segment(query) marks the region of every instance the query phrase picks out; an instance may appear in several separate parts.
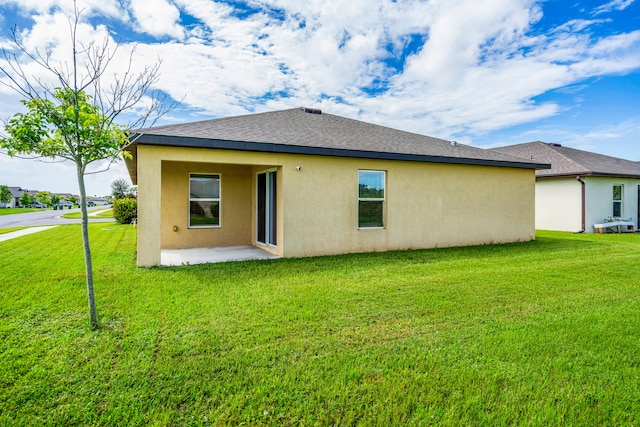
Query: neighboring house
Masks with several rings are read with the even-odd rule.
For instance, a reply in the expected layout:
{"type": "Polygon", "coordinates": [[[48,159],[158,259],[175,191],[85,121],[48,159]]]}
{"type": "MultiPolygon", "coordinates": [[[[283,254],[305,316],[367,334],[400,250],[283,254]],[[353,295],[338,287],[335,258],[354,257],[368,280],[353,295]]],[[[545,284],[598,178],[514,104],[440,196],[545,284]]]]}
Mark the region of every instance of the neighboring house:
{"type": "MultiPolygon", "coordinates": [[[[20,199],[24,193],[29,193],[35,200],[36,194],[40,192],[39,190],[30,190],[26,189],[16,186],[8,187],[12,194],[12,201],[7,206],[12,208],[19,207],[25,207],[21,206],[20,199]]],[[[67,199],[73,196],[71,193],[54,193],[51,195],[56,195],[62,198],[67,199]]],[[[68,207],[71,203],[67,204],[63,202],[60,203],[68,207]]],[[[79,196],[75,195],[76,199],[79,199],[79,196]]]]}
{"type": "Polygon", "coordinates": [[[11,200],[7,203],[4,203],[0,202],[0,208],[14,208],[18,206],[18,202],[16,198],[16,194],[19,187],[9,187],[8,185],[9,191],[10,191],[12,196],[11,200]]]}
{"type": "Polygon", "coordinates": [[[21,188],[22,187],[9,187],[13,197],[13,201],[11,202],[12,206],[10,207],[20,207],[21,205],[19,201],[20,197],[26,192],[29,192],[29,190],[21,188]]]}
{"type": "Polygon", "coordinates": [[[103,198],[96,198],[98,199],[88,200],[88,204],[93,204],[93,206],[101,206],[106,205],[109,203],[103,198]]]}
{"type": "Polygon", "coordinates": [[[87,206],[98,206],[107,204],[106,200],[102,197],[97,197],[87,196],[87,206]]]}
{"type": "Polygon", "coordinates": [[[101,206],[109,204],[109,201],[103,197],[97,197],[87,196],[87,206],[101,206]]]}
{"type": "Polygon", "coordinates": [[[550,167],[538,162],[324,113],[318,110],[302,108],[149,128],[132,135],[131,159],[125,159],[133,184],[138,184],[138,266],[160,265],[162,249],[243,245],[253,245],[282,257],[299,257],[360,252],[483,244],[533,240],[535,235],[534,214],[535,168],[550,167]]]}
{"type": "Polygon", "coordinates": [[[632,221],[636,230],[640,213],[640,163],[566,147],[556,144],[537,141],[492,149],[493,151],[539,162],[551,164],[551,169],[536,171],[536,228],[541,229],[580,232],[594,232],[594,224],[601,224],[614,218],[620,218],[632,221]]]}

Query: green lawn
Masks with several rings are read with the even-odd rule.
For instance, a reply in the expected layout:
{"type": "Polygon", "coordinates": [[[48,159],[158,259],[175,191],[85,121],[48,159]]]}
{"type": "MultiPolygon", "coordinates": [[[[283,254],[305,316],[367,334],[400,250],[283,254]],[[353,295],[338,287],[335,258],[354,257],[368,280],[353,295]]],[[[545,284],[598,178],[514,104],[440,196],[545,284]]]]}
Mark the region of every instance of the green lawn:
{"type": "MultiPolygon", "coordinates": [[[[96,215],[90,215],[89,218],[113,218],[113,210],[109,208],[105,209],[99,209],[100,213],[96,215]]],[[[81,212],[74,212],[61,215],[62,218],[73,219],[81,219],[81,212]]],[[[95,209],[91,209],[93,210],[89,210],[89,215],[92,211],[98,211],[95,209]]]]}
{"type": "Polygon", "coordinates": [[[19,214],[23,213],[34,212],[39,212],[45,210],[49,210],[52,208],[41,209],[43,208],[0,208],[0,216],[5,215],[19,214]]]}
{"type": "Polygon", "coordinates": [[[102,327],[97,333],[89,330],[79,224],[59,227],[0,244],[0,425],[271,425],[530,425],[631,426],[640,423],[640,235],[583,235],[543,232],[535,242],[504,245],[148,269],[135,268],[135,228],[128,226],[91,224],[98,310],[102,327]]]}

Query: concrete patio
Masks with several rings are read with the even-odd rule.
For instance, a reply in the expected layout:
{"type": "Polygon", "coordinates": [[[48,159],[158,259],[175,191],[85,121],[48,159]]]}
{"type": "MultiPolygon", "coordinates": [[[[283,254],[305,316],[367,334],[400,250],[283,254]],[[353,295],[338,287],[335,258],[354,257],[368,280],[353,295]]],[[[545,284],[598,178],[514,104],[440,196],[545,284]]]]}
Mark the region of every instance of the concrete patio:
{"type": "Polygon", "coordinates": [[[256,247],[247,245],[241,246],[232,246],[205,248],[171,249],[163,249],[161,252],[161,266],[176,266],[209,263],[215,263],[236,261],[255,260],[278,259],[278,256],[256,247]]]}

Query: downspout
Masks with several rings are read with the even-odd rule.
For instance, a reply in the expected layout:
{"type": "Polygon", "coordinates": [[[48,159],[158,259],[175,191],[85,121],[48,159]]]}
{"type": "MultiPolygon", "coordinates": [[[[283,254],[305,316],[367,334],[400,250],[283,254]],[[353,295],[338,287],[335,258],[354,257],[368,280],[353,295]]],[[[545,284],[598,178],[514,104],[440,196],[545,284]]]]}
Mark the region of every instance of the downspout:
{"type": "Polygon", "coordinates": [[[585,186],[586,188],[585,182],[581,179],[580,175],[576,176],[577,181],[581,183],[581,224],[582,226],[580,230],[576,232],[576,234],[580,233],[584,233],[586,228],[585,211],[585,186]]]}

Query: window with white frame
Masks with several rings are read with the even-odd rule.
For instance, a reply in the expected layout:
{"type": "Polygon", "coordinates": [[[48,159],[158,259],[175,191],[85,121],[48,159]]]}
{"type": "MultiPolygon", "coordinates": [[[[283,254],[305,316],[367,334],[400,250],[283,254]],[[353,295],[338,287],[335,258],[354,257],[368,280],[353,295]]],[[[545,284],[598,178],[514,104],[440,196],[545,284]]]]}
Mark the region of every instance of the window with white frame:
{"type": "Polygon", "coordinates": [[[613,185],[613,217],[618,217],[618,218],[622,217],[623,207],[623,185],[613,185]]]}
{"type": "Polygon", "coordinates": [[[384,171],[360,170],[358,173],[358,228],[381,228],[385,226],[385,201],[386,193],[385,188],[386,174],[384,171]]]}
{"type": "Polygon", "coordinates": [[[189,185],[189,228],[220,227],[220,174],[194,174],[190,174],[189,185]]]}

